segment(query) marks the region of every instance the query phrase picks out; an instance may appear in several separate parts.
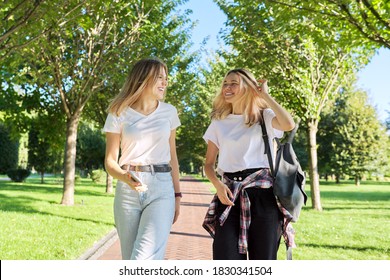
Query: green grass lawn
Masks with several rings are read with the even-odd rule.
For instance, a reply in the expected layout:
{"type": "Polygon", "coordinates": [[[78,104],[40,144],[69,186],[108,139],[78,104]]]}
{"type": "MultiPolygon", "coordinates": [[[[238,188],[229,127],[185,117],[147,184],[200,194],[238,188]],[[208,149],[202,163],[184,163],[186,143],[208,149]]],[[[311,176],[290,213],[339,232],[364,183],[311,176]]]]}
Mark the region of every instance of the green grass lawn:
{"type": "Polygon", "coordinates": [[[293,250],[295,259],[315,260],[390,260],[390,183],[376,182],[363,182],[358,188],[351,183],[338,184],[326,182],[321,182],[321,200],[324,211],[320,212],[311,209],[311,199],[301,213],[300,220],[292,226],[296,231],[296,242],[298,247],[293,250]]]}
{"type": "Polygon", "coordinates": [[[114,196],[105,194],[105,185],[96,185],[89,179],[83,179],[75,187],[75,206],[63,206],[59,204],[62,197],[62,178],[45,178],[45,184],[40,184],[40,179],[36,178],[29,179],[24,183],[16,183],[0,180],[0,259],[13,260],[18,259],[33,260],[59,260],[76,259],[114,227],[112,206],[114,196]]]}
{"type": "MultiPolygon", "coordinates": [[[[62,195],[62,178],[47,178],[45,184],[40,184],[40,178],[30,178],[24,183],[15,183],[8,181],[0,180],[0,259],[7,260],[17,259],[34,260],[66,260],[78,258],[97,241],[113,229],[113,195],[105,194],[105,185],[95,185],[90,179],[83,179],[76,185],[75,200],[75,206],[63,206],[59,205],[62,195]]],[[[310,198],[307,205],[301,212],[300,220],[293,225],[296,232],[296,242],[298,247],[293,250],[293,259],[310,260],[390,260],[390,183],[372,182],[362,182],[361,187],[356,187],[351,183],[336,184],[327,182],[321,182],[321,201],[324,209],[321,213],[311,209],[310,198]]],[[[277,258],[285,260],[285,251],[282,243],[277,258]]]]}

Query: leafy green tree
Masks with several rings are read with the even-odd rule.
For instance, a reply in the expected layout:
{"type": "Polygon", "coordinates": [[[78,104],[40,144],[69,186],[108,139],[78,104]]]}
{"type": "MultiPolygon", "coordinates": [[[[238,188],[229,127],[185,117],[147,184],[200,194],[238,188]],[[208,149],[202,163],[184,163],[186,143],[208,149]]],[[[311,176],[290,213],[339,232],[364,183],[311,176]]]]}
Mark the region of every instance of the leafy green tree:
{"type": "Polygon", "coordinates": [[[77,147],[77,151],[76,166],[81,170],[86,170],[88,173],[95,169],[99,169],[103,168],[104,163],[105,151],[105,141],[100,129],[95,129],[92,125],[88,125],[84,123],[82,123],[78,132],[77,147]]]}
{"type": "Polygon", "coordinates": [[[28,134],[32,133],[31,137],[36,140],[25,140],[26,144],[34,151],[27,151],[31,158],[27,156],[29,168],[33,168],[37,164],[38,171],[43,170],[57,173],[62,171],[62,157],[58,157],[64,151],[65,131],[65,123],[64,118],[59,108],[52,105],[50,100],[46,99],[44,94],[40,95],[42,88],[37,85],[33,86],[28,84],[32,80],[29,75],[23,76],[14,75],[10,80],[11,85],[15,82],[26,83],[21,86],[16,85],[12,86],[3,87],[3,93],[0,99],[1,108],[4,112],[3,120],[10,127],[10,131],[13,136],[19,138],[23,143],[23,137],[28,138],[28,134]],[[43,158],[37,155],[41,153],[48,154],[41,149],[38,145],[47,146],[49,155],[45,162],[39,163],[43,158]],[[34,159],[35,154],[38,158],[34,159]]]}
{"type": "Polygon", "coordinates": [[[53,118],[42,110],[39,115],[37,114],[29,120],[28,125],[28,165],[30,169],[34,168],[41,176],[41,183],[44,183],[44,174],[48,172],[57,173],[62,171],[63,155],[64,148],[63,145],[65,137],[63,127],[61,122],[56,122],[56,126],[53,126],[53,118]]]}
{"type": "Polygon", "coordinates": [[[61,26],[66,24],[69,16],[71,17],[74,11],[78,9],[84,1],[53,0],[49,1],[39,0],[9,0],[0,2],[0,61],[4,59],[12,53],[22,48],[35,41],[52,29],[57,26],[61,26]],[[61,6],[61,10],[57,8],[61,6]]]}
{"type": "Polygon", "coordinates": [[[225,42],[233,47],[236,54],[236,62],[250,69],[259,77],[265,77],[270,81],[271,93],[276,99],[290,110],[298,118],[303,122],[306,128],[309,160],[309,169],[312,205],[314,209],[322,210],[320,198],[316,135],[321,112],[326,104],[335,97],[341,86],[353,71],[365,63],[372,54],[372,50],[359,48],[342,35],[349,32],[330,28],[324,29],[326,21],[316,22],[307,17],[307,11],[292,13],[290,7],[269,3],[259,3],[253,6],[253,1],[244,0],[238,1],[216,1],[218,4],[228,17],[227,26],[229,27],[224,34],[225,42]]]}
{"type": "Polygon", "coordinates": [[[390,178],[390,136],[387,129],[387,138],[385,143],[386,143],[385,145],[387,148],[385,152],[386,152],[387,162],[384,169],[384,173],[385,177],[390,178]]]}
{"type": "Polygon", "coordinates": [[[86,1],[64,0],[54,0],[50,1],[38,0],[7,0],[0,3],[0,47],[0,110],[5,111],[4,121],[12,128],[11,133],[16,136],[28,132],[31,119],[31,110],[37,103],[41,102],[41,107],[45,106],[43,100],[36,100],[39,95],[29,94],[25,92],[35,91],[38,86],[29,87],[28,84],[33,83],[31,76],[27,74],[24,78],[17,74],[29,72],[23,64],[23,60],[27,54],[26,50],[30,44],[33,44],[44,35],[55,28],[66,25],[80,9],[80,6],[86,1]]]}
{"type": "Polygon", "coordinates": [[[323,155],[327,155],[330,159],[323,159],[328,161],[332,171],[338,176],[345,174],[352,176],[355,180],[355,184],[359,186],[361,178],[365,175],[374,173],[378,174],[382,173],[387,164],[387,142],[388,138],[386,134],[385,129],[378,119],[376,111],[368,102],[368,97],[366,93],[362,91],[352,90],[346,92],[341,96],[336,101],[332,111],[323,117],[329,121],[321,123],[320,130],[326,132],[322,137],[321,143],[326,143],[321,149],[323,155]]]}
{"type": "Polygon", "coordinates": [[[321,122],[319,123],[318,136],[317,134],[318,142],[318,152],[319,158],[318,162],[320,175],[324,176],[328,180],[329,176],[335,177],[337,184],[344,173],[339,173],[342,172],[342,163],[335,158],[340,156],[333,151],[334,146],[338,146],[342,144],[342,138],[339,133],[339,128],[335,126],[334,120],[337,119],[339,124],[345,121],[340,119],[344,116],[340,116],[338,111],[333,109],[336,103],[333,102],[327,106],[326,106],[321,114],[321,122]]]}
{"type": "MultiPolygon", "coordinates": [[[[161,36],[158,38],[156,30],[163,35],[172,30],[159,29],[154,23],[153,19],[161,16],[159,7],[164,7],[170,12],[180,1],[158,1],[145,3],[137,1],[126,2],[102,0],[84,3],[75,17],[69,18],[67,25],[51,29],[40,37],[39,42],[25,50],[31,60],[27,61],[23,70],[30,75],[35,84],[30,86],[33,88],[39,85],[39,97],[49,102],[51,107],[60,108],[65,116],[66,120],[66,137],[64,171],[64,191],[61,203],[67,205],[72,205],[74,201],[74,187],[77,131],[80,119],[86,105],[92,96],[102,90],[106,82],[106,71],[113,70],[108,66],[117,64],[122,65],[128,61],[125,55],[131,52],[141,52],[147,48],[156,50],[168,45],[180,48],[180,41],[169,42],[161,36]],[[147,41],[150,45],[142,45],[141,34],[154,39],[147,41]]],[[[171,21],[165,23],[177,28],[181,26],[181,22],[171,21]]],[[[179,37],[184,35],[179,33],[173,33],[173,36],[179,37]]],[[[64,11],[61,7],[57,7],[59,13],[64,11]]]]}
{"type": "Polygon", "coordinates": [[[30,168],[34,168],[41,176],[41,183],[44,183],[44,174],[48,171],[50,163],[50,147],[48,143],[43,140],[45,139],[39,139],[39,131],[31,128],[28,135],[28,159],[30,168]]]}
{"type": "Polygon", "coordinates": [[[357,44],[361,44],[374,43],[375,45],[390,48],[390,22],[389,18],[390,12],[390,6],[388,1],[378,0],[358,0],[354,1],[338,0],[299,1],[294,0],[290,1],[282,0],[267,0],[270,2],[285,6],[292,10],[299,10],[303,11],[314,20],[318,19],[322,22],[324,18],[328,19],[325,28],[330,24],[339,28],[347,28],[354,32],[348,38],[354,39],[357,44]]]}

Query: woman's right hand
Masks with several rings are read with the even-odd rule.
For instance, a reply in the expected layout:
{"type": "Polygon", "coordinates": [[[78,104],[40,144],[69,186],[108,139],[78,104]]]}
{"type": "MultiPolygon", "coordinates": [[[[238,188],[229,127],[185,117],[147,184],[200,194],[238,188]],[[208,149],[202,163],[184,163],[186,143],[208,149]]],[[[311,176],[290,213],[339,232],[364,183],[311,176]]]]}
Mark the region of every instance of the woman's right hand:
{"type": "Polygon", "coordinates": [[[234,206],[233,199],[233,194],[229,188],[223,183],[219,180],[217,185],[215,185],[217,191],[217,195],[222,204],[230,206],[234,206]]]}
{"type": "Polygon", "coordinates": [[[144,186],[140,183],[136,181],[132,178],[130,173],[127,172],[123,174],[124,179],[122,181],[128,185],[134,190],[141,192],[146,190],[144,186]]]}

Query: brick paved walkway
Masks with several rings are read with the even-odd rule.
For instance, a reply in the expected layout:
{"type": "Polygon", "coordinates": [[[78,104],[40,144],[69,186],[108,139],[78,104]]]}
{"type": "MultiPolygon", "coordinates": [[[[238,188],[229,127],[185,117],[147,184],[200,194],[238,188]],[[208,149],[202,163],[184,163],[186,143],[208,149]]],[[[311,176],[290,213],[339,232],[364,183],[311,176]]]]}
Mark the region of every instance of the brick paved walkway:
{"type": "MultiPolygon", "coordinates": [[[[212,254],[211,249],[212,243],[212,239],[202,226],[203,219],[213,196],[209,190],[209,185],[201,182],[190,177],[185,177],[181,179],[181,189],[183,196],[181,203],[181,212],[178,221],[172,227],[168,243],[165,259],[172,260],[207,260],[212,259],[212,254]]],[[[121,260],[119,241],[114,230],[110,235],[106,237],[104,242],[100,242],[99,248],[95,249],[93,254],[84,258],[85,259],[112,260],[121,260]]]]}

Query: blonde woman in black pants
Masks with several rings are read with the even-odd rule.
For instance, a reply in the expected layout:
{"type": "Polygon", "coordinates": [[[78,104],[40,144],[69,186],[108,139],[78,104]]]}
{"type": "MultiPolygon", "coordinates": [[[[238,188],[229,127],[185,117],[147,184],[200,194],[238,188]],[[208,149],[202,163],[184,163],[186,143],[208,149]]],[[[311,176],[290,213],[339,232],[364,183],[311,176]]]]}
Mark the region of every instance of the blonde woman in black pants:
{"type": "Polygon", "coordinates": [[[213,246],[213,259],[226,260],[260,259],[271,260],[277,259],[277,253],[282,232],[283,215],[272,190],[272,180],[259,122],[265,122],[271,147],[273,139],[282,137],[284,131],[291,131],[295,125],[291,115],[270,96],[266,79],[257,81],[253,75],[246,69],[233,69],[227,73],[223,80],[222,86],[213,103],[212,120],[203,137],[208,145],[206,154],[205,169],[206,175],[217,191],[204,220],[203,226],[211,235],[214,239],[213,246]],[[217,174],[221,175],[221,180],[217,177],[215,169],[218,156],[217,174]]]}

